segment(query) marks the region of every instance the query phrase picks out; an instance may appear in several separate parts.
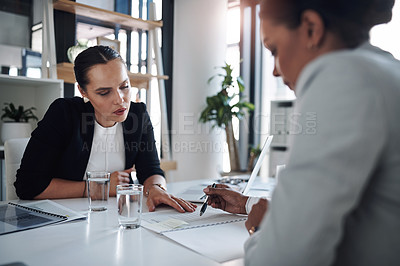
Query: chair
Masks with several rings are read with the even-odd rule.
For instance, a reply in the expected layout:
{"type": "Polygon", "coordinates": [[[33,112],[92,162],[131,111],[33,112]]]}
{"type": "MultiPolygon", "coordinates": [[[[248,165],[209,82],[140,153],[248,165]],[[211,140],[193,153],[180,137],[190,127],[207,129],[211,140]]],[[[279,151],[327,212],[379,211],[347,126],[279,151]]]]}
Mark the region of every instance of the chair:
{"type": "Polygon", "coordinates": [[[21,160],[28,142],[30,138],[21,138],[17,139],[10,139],[6,141],[4,145],[5,159],[6,186],[6,200],[18,199],[15,190],[14,183],[16,179],[16,173],[20,166],[21,160]]]}

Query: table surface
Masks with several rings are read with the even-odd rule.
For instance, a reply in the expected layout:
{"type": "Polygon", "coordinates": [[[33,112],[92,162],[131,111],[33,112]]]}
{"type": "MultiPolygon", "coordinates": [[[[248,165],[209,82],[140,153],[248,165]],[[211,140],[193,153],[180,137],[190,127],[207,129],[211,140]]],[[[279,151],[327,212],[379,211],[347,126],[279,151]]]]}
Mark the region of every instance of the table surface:
{"type": "MultiPolygon", "coordinates": [[[[243,265],[243,259],[232,260],[221,264],[183,246],[163,236],[143,228],[125,230],[118,227],[116,198],[110,198],[107,211],[101,212],[88,212],[88,203],[86,198],[55,200],[54,201],[76,211],[87,215],[88,219],[47,226],[0,236],[0,265],[10,263],[21,262],[29,266],[40,265],[189,265],[193,266],[214,265],[236,266],[243,265]]],[[[199,183],[212,183],[212,180],[196,180],[168,184],[169,193],[176,193],[199,183]]],[[[142,211],[147,212],[146,204],[142,211]]]]}

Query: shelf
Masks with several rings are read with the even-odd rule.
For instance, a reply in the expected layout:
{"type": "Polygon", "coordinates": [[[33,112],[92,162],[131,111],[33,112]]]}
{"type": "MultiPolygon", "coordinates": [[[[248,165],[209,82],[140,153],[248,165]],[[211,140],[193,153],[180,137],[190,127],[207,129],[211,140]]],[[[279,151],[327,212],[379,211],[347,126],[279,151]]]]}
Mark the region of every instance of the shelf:
{"type": "MultiPolygon", "coordinates": [[[[160,162],[160,167],[164,172],[172,170],[176,170],[177,168],[177,163],[176,161],[168,160],[161,159],[160,162]]],[[[136,171],[134,167],[133,166],[134,170],[132,171],[136,171]]]]}
{"type": "Polygon", "coordinates": [[[21,86],[36,87],[53,85],[60,86],[58,85],[62,82],[61,80],[49,79],[37,78],[33,78],[22,76],[11,76],[4,74],[0,74],[0,88],[4,87],[5,85],[10,86],[21,86]]]}
{"type": "Polygon", "coordinates": [[[161,159],[160,164],[160,168],[164,171],[176,170],[177,168],[177,162],[175,161],[167,160],[161,159]]]}
{"type": "MultiPolygon", "coordinates": [[[[149,82],[153,79],[157,78],[158,79],[162,79],[167,80],[169,76],[157,76],[149,74],[134,73],[128,72],[128,75],[130,79],[131,86],[140,89],[148,89],[149,87],[149,82]]],[[[76,83],[74,74],[73,65],[72,63],[60,63],[58,64],[57,65],[57,75],[58,79],[62,79],[67,83],[76,83]]]]}
{"type": "Polygon", "coordinates": [[[134,18],[128,15],[115,12],[94,7],[70,1],[66,0],[56,0],[53,4],[54,9],[71,13],[78,15],[87,17],[98,20],[100,19],[105,22],[109,22],[110,23],[127,27],[133,30],[148,30],[163,26],[162,21],[148,21],[140,19],[134,18]]]}

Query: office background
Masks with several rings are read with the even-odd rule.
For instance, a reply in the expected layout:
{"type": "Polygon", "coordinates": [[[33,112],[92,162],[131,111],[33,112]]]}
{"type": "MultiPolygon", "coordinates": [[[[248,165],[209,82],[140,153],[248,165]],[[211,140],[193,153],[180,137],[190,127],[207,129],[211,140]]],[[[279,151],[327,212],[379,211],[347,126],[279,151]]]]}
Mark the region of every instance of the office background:
{"type": "MultiPolygon", "coordinates": [[[[149,3],[156,3],[157,18],[163,21],[160,37],[164,71],[170,78],[165,81],[168,124],[173,160],[177,161],[177,169],[169,172],[169,179],[175,181],[218,177],[221,172],[228,172],[230,168],[224,130],[211,130],[210,125],[198,123],[198,118],[205,105],[205,99],[219,90],[219,80],[215,80],[209,85],[206,81],[217,72],[215,67],[222,66],[225,61],[234,66],[234,75],[243,77],[246,87],[243,95],[255,105],[255,111],[240,122],[234,120],[235,136],[239,141],[241,168],[246,169],[249,147],[259,145],[269,133],[278,135],[261,172],[265,176],[273,174],[274,165],[283,162],[288,148],[286,142],[290,119],[291,105],[286,103],[291,102],[296,96],[284,86],[281,80],[272,77],[273,60],[269,52],[263,49],[259,36],[257,0],[103,0],[99,1],[77,0],[76,2],[144,19],[148,18],[149,3]]],[[[0,2],[0,66],[3,75],[40,78],[43,27],[42,22],[44,0],[5,0],[0,2]]],[[[76,44],[78,39],[89,38],[89,45],[96,45],[96,36],[119,40],[121,54],[126,61],[130,72],[146,72],[149,55],[147,51],[147,33],[109,24],[100,19],[96,20],[61,11],[54,10],[54,19],[57,63],[68,62],[66,50],[76,44]]],[[[397,33],[400,26],[400,4],[397,0],[393,13],[393,19],[390,24],[378,26],[372,30],[371,42],[393,53],[395,57],[400,58],[400,38],[397,33]]],[[[148,103],[159,146],[161,143],[161,111],[159,107],[158,93],[156,89],[150,92],[140,91],[140,99],[148,103]]],[[[62,88],[64,97],[71,97],[77,94],[73,83],[63,83],[62,88]]],[[[22,103],[27,99],[35,96],[21,88],[18,97],[22,103]]],[[[0,85],[0,90],[6,91],[9,87],[4,77],[0,85]]],[[[0,104],[8,101],[8,93],[2,92],[0,104]]],[[[45,112],[46,107],[39,107],[39,113],[45,112]]],[[[55,96],[59,95],[60,86],[57,85],[55,96]]],[[[28,87],[26,83],[19,87],[28,87]]]]}

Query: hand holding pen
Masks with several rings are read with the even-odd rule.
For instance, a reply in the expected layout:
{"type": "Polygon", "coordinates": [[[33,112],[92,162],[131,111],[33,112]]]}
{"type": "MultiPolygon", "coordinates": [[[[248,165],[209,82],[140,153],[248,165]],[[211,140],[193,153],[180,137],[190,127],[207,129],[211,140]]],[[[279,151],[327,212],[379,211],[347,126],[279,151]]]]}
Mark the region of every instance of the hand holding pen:
{"type": "Polygon", "coordinates": [[[228,212],[232,213],[241,214],[247,214],[245,206],[247,202],[248,197],[224,184],[220,184],[211,187],[209,186],[202,190],[208,197],[206,201],[214,208],[221,209],[228,212]]]}
{"type": "MultiPolygon", "coordinates": [[[[201,208],[200,212],[200,216],[202,216],[204,213],[207,207],[207,204],[209,196],[207,195],[205,200],[201,208]]],[[[216,183],[213,183],[212,187],[214,188],[216,187],[216,183]]]]}

